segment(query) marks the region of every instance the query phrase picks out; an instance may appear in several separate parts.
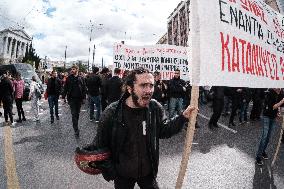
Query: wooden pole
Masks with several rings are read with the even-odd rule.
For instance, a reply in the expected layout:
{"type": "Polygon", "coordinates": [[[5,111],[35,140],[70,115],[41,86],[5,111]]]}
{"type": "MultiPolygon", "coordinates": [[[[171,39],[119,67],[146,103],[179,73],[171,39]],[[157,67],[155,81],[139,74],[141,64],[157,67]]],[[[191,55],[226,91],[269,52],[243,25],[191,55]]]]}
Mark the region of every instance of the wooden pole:
{"type": "Polygon", "coordinates": [[[271,164],[271,167],[273,167],[275,162],[277,158],[278,153],[281,145],[284,127],[284,115],[282,115],[282,127],[280,133],[278,144],[271,164]]]}
{"type": "MultiPolygon", "coordinates": [[[[189,157],[191,150],[194,134],[195,129],[196,119],[198,111],[196,109],[191,116],[188,125],[186,136],[183,153],[182,159],[180,167],[179,174],[177,179],[175,188],[177,189],[181,189],[183,182],[184,178],[187,168],[189,157]]],[[[195,107],[198,107],[199,89],[199,87],[197,86],[193,86],[192,88],[191,95],[191,99],[190,104],[195,107]]]]}

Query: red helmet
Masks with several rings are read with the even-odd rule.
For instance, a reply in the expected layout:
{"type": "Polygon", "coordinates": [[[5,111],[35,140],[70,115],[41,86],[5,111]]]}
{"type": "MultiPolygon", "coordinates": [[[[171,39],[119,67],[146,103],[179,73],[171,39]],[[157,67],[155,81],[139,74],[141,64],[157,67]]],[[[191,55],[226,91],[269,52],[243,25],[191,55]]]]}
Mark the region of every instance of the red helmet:
{"type": "Polygon", "coordinates": [[[78,147],[76,148],[75,155],[75,161],[78,168],[82,171],[88,174],[94,175],[99,174],[102,172],[103,165],[105,161],[109,159],[110,155],[110,153],[108,150],[104,149],[99,149],[95,146],[94,145],[90,145],[81,149],[78,147]]]}

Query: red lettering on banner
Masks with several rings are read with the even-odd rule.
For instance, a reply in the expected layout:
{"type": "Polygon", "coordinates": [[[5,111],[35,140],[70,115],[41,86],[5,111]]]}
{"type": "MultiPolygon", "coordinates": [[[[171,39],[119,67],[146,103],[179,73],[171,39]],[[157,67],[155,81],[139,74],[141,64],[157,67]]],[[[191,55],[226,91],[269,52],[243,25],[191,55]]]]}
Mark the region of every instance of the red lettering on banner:
{"type": "Polygon", "coordinates": [[[265,76],[268,77],[268,74],[267,67],[266,67],[269,61],[269,57],[270,53],[267,51],[261,53],[261,58],[264,68],[265,72],[265,76]]]}
{"type": "Polygon", "coordinates": [[[228,46],[229,42],[229,35],[226,36],[226,42],[224,42],[224,37],[222,32],[220,32],[221,36],[222,52],[222,71],[224,71],[225,63],[225,50],[227,55],[228,70],[229,72],[231,71],[230,60],[230,54],[228,46]]]}
{"type": "MultiPolygon", "coordinates": [[[[270,66],[270,72],[271,76],[270,76],[272,80],[276,80],[275,79],[277,80],[277,71],[276,66],[277,68],[276,63],[277,65],[276,55],[275,54],[271,54],[271,61],[272,59],[270,66]]],[[[278,79],[279,81],[279,78],[278,79]]]]}
{"type": "Polygon", "coordinates": [[[253,2],[249,0],[240,0],[242,8],[243,8],[248,11],[252,13],[256,16],[260,18],[261,18],[262,21],[267,24],[267,20],[265,14],[265,13],[262,7],[260,7],[257,3],[253,1],[253,2]]]}
{"type": "Polygon", "coordinates": [[[233,37],[233,49],[232,64],[232,71],[235,72],[235,67],[239,73],[240,72],[239,65],[239,53],[238,42],[237,38],[233,37]]]}
{"type": "Polygon", "coordinates": [[[258,68],[259,67],[258,60],[258,46],[253,44],[252,49],[252,62],[254,66],[254,69],[257,76],[259,75],[258,68]]]}
{"type": "Polygon", "coordinates": [[[174,76],[174,72],[161,72],[161,75],[162,79],[172,79],[174,76]]]}
{"type": "Polygon", "coordinates": [[[257,45],[238,38],[234,36],[231,37],[229,34],[225,34],[220,32],[221,49],[222,53],[221,56],[222,60],[220,61],[222,65],[221,66],[221,71],[234,72],[241,72],[245,74],[253,75],[261,77],[265,77],[274,80],[282,80],[284,75],[284,58],[280,57],[280,63],[276,53],[274,54],[268,51],[257,45]]]}
{"type": "Polygon", "coordinates": [[[246,72],[247,74],[251,74],[254,75],[254,67],[252,63],[252,54],[251,45],[249,41],[247,45],[246,58],[246,72]]]}
{"type": "Polygon", "coordinates": [[[280,63],[281,69],[280,69],[281,71],[282,77],[283,75],[282,80],[284,80],[284,61],[283,57],[280,57],[280,63]]]}
{"type": "Polygon", "coordinates": [[[258,58],[259,62],[258,65],[258,69],[259,75],[263,77],[264,76],[264,72],[262,67],[261,60],[262,47],[258,47],[258,58]]]}
{"type": "Polygon", "coordinates": [[[242,65],[243,73],[245,73],[245,58],[244,60],[245,55],[244,57],[245,51],[245,47],[246,41],[241,39],[239,39],[240,44],[241,42],[242,54],[242,65]]]}

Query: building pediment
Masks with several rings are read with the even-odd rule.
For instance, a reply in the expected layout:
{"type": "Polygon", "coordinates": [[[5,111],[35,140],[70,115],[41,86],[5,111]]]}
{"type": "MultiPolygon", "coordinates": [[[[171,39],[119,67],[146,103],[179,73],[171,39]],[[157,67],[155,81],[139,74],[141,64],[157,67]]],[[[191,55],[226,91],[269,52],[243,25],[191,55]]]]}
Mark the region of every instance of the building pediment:
{"type": "Polygon", "coordinates": [[[16,35],[25,39],[29,41],[32,41],[32,39],[24,30],[16,29],[5,29],[1,31],[0,32],[1,33],[7,33],[7,34],[9,33],[15,35],[16,35]]]}

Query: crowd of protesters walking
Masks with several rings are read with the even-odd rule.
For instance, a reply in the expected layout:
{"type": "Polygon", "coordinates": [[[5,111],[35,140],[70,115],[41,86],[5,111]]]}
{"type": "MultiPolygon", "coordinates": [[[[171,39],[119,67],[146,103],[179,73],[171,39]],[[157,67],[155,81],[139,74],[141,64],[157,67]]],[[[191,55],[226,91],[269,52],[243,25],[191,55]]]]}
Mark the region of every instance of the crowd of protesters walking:
{"type": "MultiPolygon", "coordinates": [[[[92,67],[92,72],[88,73],[79,72],[79,68],[73,64],[69,73],[58,73],[54,70],[49,74],[48,78],[43,80],[47,87],[44,93],[44,98],[48,101],[50,116],[50,123],[53,124],[55,120],[59,120],[58,102],[60,97],[69,104],[71,112],[74,132],[77,138],[80,134],[80,129],[78,124],[81,106],[88,99],[89,115],[90,122],[99,122],[102,113],[108,105],[119,100],[125,90],[124,85],[126,76],[129,73],[127,69],[122,73],[122,69],[116,68],[112,71],[107,68],[92,67]]],[[[263,130],[260,144],[256,159],[258,164],[262,164],[261,158],[267,158],[265,151],[268,144],[271,132],[275,124],[275,120],[279,113],[280,106],[284,104],[283,95],[283,90],[277,89],[272,89],[229,87],[216,86],[212,87],[200,87],[200,91],[199,102],[200,106],[206,105],[212,106],[213,113],[208,123],[209,129],[214,130],[219,127],[218,122],[221,116],[228,117],[228,123],[229,127],[234,127],[245,124],[250,121],[256,121],[262,118],[263,130]],[[250,113],[248,112],[250,104],[252,107],[250,113]]],[[[166,108],[169,120],[180,114],[189,105],[190,99],[191,85],[189,81],[185,81],[180,78],[180,72],[177,68],[174,73],[174,77],[170,80],[162,80],[160,72],[154,72],[154,92],[152,98],[156,100],[166,108]]],[[[1,76],[0,89],[1,93],[0,98],[3,104],[5,123],[14,125],[13,102],[15,102],[17,109],[18,118],[16,122],[20,123],[27,120],[23,108],[23,95],[25,87],[24,81],[18,72],[14,77],[8,73],[1,76]]],[[[29,98],[33,115],[33,121],[40,121],[39,116],[39,102],[41,95],[38,82],[33,76],[30,86],[29,98]]]]}

